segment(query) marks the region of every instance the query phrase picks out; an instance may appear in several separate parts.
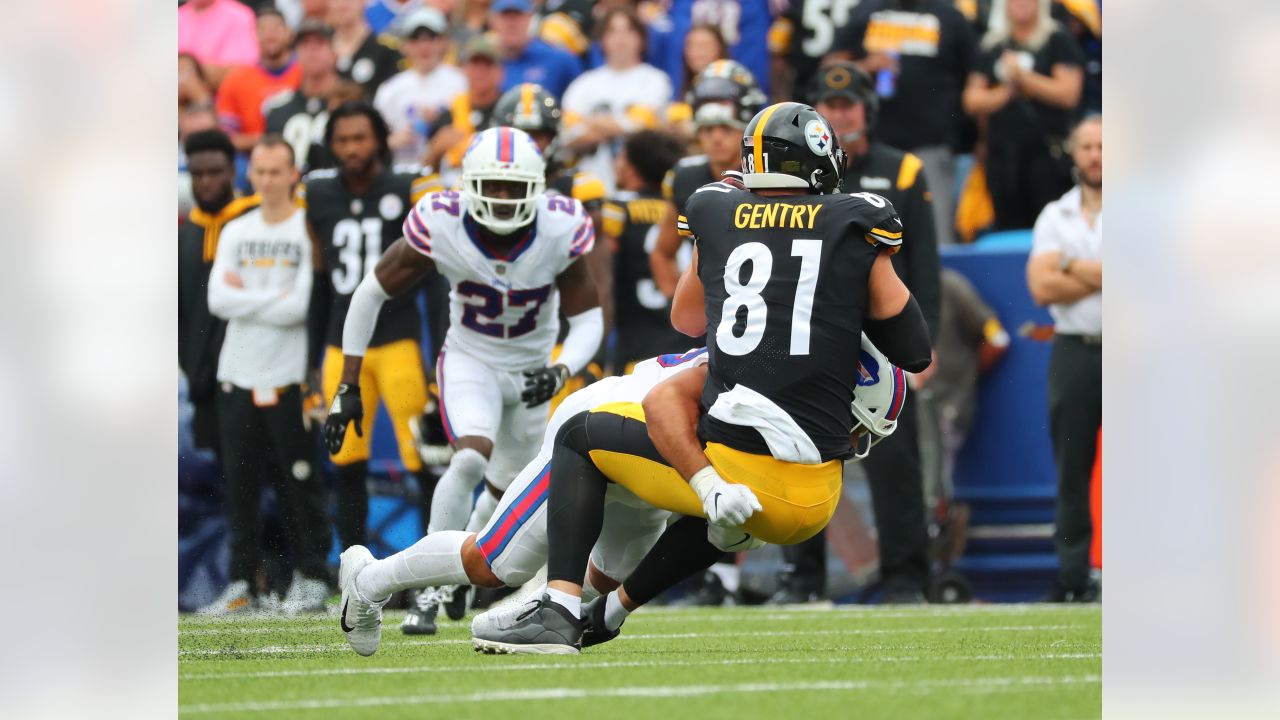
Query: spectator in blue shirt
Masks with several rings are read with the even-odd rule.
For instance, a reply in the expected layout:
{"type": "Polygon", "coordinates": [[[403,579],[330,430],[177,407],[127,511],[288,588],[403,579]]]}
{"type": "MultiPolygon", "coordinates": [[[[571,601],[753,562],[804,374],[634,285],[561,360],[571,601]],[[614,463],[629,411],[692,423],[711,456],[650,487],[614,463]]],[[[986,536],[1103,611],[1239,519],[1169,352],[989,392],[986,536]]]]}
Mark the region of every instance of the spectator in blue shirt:
{"type": "Polygon", "coordinates": [[[541,40],[530,36],[530,27],[533,16],[532,0],[493,0],[490,8],[489,23],[494,33],[503,58],[504,75],[503,92],[525,82],[539,84],[559,99],[571,81],[583,72],[581,61],[569,52],[554,47],[541,40]]]}
{"type": "Polygon", "coordinates": [[[767,36],[774,14],[769,0],[671,0],[668,11],[672,28],[666,56],[657,66],[666,71],[677,89],[683,84],[684,56],[684,37],[691,28],[698,25],[714,25],[731,48],[731,56],[750,70],[761,89],[769,95],[770,59],[767,50],[767,36]]]}

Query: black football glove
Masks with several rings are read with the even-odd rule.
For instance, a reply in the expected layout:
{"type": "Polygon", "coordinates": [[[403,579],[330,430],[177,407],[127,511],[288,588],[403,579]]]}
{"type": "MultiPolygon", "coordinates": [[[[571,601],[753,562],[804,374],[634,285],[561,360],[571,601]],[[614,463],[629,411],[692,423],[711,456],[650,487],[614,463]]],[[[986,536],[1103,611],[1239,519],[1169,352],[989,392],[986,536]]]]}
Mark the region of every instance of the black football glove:
{"type": "Polygon", "coordinates": [[[523,373],[525,380],[525,388],[522,394],[522,399],[528,407],[532,408],[547,402],[553,398],[564,386],[570,374],[568,368],[564,365],[558,364],[553,366],[523,373]]]}
{"type": "Polygon", "coordinates": [[[354,421],[357,436],[363,437],[361,423],[363,416],[363,408],[358,385],[344,383],[339,385],[338,390],[332,403],[325,421],[324,430],[326,447],[332,456],[341,450],[348,425],[354,421]]]}

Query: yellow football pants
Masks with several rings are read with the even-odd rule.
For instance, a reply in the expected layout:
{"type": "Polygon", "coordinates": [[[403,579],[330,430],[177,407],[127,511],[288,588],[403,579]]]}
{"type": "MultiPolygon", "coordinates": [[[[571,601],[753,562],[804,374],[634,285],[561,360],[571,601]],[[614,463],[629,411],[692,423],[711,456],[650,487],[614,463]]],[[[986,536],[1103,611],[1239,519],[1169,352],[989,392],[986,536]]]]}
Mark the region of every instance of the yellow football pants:
{"type": "MultiPolygon", "coordinates": [[[[770,456],[740,451],[711,441],[704,450],[712,465],[725,481],[747,485],[755,494],[763,507],[744,524],[743,529],[762,541],[782,545],[795,544],[811,538],[826,526],[833,515],[841,493],[843,464],[837,459],[814,465],[783,462],[770,456]]],[[[606,413],[629,419],[618,424],[618,433],[628,435],[626,441],[608,444],[619,449],[592,449],[587,452],[596,466],[607,477],[654,506],[685,515],[706,517],[702,504],[689,484],[671,466],[657,460],[656,451],[646,457],[621,449],[632,442],[648,443],[643,410],[639,403],[609,403],[593,409],[592,413],[606,413]]]]}
{"type": "MultiPolygon", "coordinates": [[[[427,402],[426,380],[419,344],[411,338],[368,349],[362,364],[359,378],[360,394],[365,416],[360,425],[364,437],[357,436],[354,427],[348,426],[341,450],[331,458],[338,466],[369,460],[374,421],[379,398],[386,407],[392,422],[402,463],[409,472],[421,470],[421,462],[408,425],[409,419],[422,412],[427,402]]],[[[329,346],[326,350],[322,374],[323,390],[327,405],[331,405],[341,379],[343,356],[341,348],[329,346]]]]}

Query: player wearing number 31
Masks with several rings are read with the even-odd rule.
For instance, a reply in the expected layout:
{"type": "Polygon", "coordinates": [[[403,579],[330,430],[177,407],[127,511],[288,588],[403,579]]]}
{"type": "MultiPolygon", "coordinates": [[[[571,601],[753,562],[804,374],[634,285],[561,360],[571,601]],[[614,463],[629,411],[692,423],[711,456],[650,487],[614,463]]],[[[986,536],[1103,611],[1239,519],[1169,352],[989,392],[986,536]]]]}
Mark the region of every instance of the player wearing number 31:
{"type": "Polygon", "coordinates": [[[481,528],[518,472],[537,453],[548,418],[548,403],[568,377],[584,368],[599,348],[603,333],[603,317],[594,280],[583,258],[594,246],[595,226],[578,200],[544,192],[545,162],[531,137],[509,126],[479,132],[462,159],[463,190],[431,193],[418,202],[404,222],[403,233],[356,289],[344,326],[342,387],[331,407],[324,431],[331,453],[340,449],[348,423],[361,417],[360,393],[356,386],[363,358],[383,303],[413,285],[434,267],[450,281],[450,325],[437,367],[442,417],[447,435],[456,451],[433,496],[429,532],[460,531],[481,528]],[[561,303],[570,325],[557,365],[547,367],[557,336],[561,303]],[[486,484],[472,516],[472,493],[482,481],[486,484]]]}
{"type": "Polygon", "coordinates": [[[725,549],[749,549],[764,542],[786,545],[805,541],[827,525],[840,495],[842,460],[852,454],[853,405],[863,331],[894,365],[915,373],[929,366],[931,350],[928,329],[916,302],[894,271],[889,257],[903,242],[901,225],[891,203],[874,194],[840,194],[846,160],[828,122],[807,104],[783,103],[765,108],[749,122],[742,141],[743,175],[703,186],[690,197],[676,227],[695,242],[694,261],[678,283],[672,309],[673,325],[689,335],[708,334],[708,373],[701,388],[675,378],[652,389],[642,403],[611,403],[569,418],[559,432],[553,457],[548,505],[548,590],[538,608],[513,626],[474,636],[480,648],[512,652],[575,652],[582,635],[580,596],[588,555],[600,532],[604,494],[611,480],[652,504],[689,517],[671,525],[626,583],[617,601],[628,611],[647,597],[630,595],[633,583],[662,586],[710,566],[725,549]]]}

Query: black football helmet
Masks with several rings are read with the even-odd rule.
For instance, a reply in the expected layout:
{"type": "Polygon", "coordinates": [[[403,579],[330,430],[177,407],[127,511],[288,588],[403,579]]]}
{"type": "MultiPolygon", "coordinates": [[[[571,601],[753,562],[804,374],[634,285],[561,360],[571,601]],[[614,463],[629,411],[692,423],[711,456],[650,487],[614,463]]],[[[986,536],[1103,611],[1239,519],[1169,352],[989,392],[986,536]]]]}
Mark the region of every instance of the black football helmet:
{"type": "Polygon", "coordinates": [[[554,96],[539,85],[532,83],[523,83],[510,89],[501,96],[494,107],[493,120],[495,126],[508,126],[527,132],[543,132],[558,135],[561,122],[562,112],[554,96]]]}
{"type": "Polygon", "coordinates": [[[513,127],[528,133],[547,133],[552,138],[542,152],[548,164],[548,176],[552,175],[566,163],[565,153],[559,141],[562,117],[562,111],[555,97],[539,85],[532,83],[522,83],[504,92],[494,107],[492,125],[513,127]]]}
{"type": "Polygon", "coordinates": [[[742,166],[744,183],[748,189],[803,189],[816,194],[830,194],[840,191],[845,165],[845,155],[828,121],[810,106],[794,102],[783,102],[765,108],[752,119],[745,130],[742,145],[742,166]]]}
{"type": "Polygon", "coordinates": [[[694,80],[691,88],[686,96],[686,101],[693,111],[695,126],[700,127],[719,125],[728,125],[742,129],[766,102],[767,98],[759,88],[751,72],[744,66],[734,60],[716,60],[709,64],[694,80]]]}

